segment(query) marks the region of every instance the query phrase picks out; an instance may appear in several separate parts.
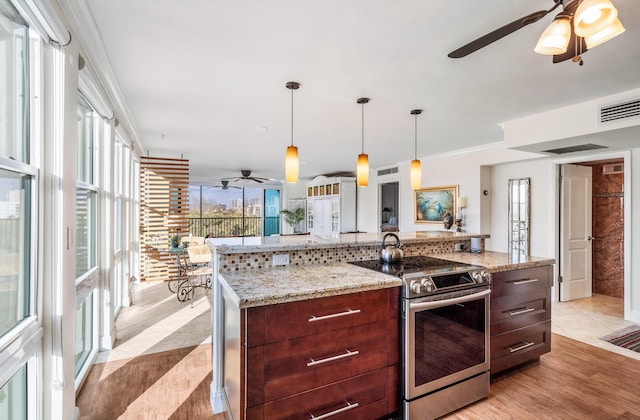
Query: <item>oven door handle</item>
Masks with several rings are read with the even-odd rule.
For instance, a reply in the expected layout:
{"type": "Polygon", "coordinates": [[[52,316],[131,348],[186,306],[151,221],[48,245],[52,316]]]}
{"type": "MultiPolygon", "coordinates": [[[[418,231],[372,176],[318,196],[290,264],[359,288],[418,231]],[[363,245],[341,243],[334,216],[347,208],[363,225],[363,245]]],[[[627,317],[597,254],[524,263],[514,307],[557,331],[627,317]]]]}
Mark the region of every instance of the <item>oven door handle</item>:
{"type": "Polygon", "coordinates": [[[466,302],[478,299],[488,295],[491,293],[491,289],[486,289],[486,290],[468,295],[447,299],[435,300],[424,302],[411,302],[409,305],[409,309],[413,310],[428,309],[436,308],[449,305],[466,302]]]}

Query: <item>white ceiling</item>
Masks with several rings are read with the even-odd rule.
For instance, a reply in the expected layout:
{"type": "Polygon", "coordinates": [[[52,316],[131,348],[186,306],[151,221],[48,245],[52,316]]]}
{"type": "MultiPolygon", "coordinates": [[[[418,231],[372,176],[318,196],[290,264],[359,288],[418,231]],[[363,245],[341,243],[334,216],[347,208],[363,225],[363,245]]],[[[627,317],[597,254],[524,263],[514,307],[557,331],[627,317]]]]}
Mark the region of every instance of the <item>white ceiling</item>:
{"type": "Polygon", "coordinates": [[[284,179],[284,152],[291,139],[291,98],[285,82],[294,81],[302,84],[294,94],[294,142],[300,150],[302,180],[334,172],[354,172],[357,154],[361,151],[361,106],[356,103],[358,97],[371,97],[364,110],[364,147],[373,168],[413,159],[414,119],[408,112],[417,107],[425,110],[418,118],[418,156],[427,156],[504,140],[500,122],[640,87],[640,3],[636,0],[613,0],[627,32],[585,54],[583,67],[569,61],[552,65],[551,57],[534,54],[535,43],[556,12],[463,59],[448,59],[447,53],[486,33],[534,11],[551,8],[553,1],[509,0],[458,1],[434,0],[274,0],[268,1],[252,0],[74,0],[88,4],[144,151],[156,156],[184,157],[190,160],[192,184],[214,184],[224,177],[239,176],[241,169],[252,169],[254,176],[284,179]]]}

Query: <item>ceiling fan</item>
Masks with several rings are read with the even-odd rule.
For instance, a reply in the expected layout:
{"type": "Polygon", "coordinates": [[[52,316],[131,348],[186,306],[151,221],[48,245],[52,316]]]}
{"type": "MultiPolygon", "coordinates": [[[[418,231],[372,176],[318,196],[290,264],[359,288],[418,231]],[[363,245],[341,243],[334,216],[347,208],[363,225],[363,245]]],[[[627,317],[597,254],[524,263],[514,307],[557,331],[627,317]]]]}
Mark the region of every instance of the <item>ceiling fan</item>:
{"type": "Polygon", "coordinates": [[[538,21],[562,5],[564,9],[557,15],[552,23],[564,21],[569,23],[567,30],[568,42],[565,52],[549,51],[541,52],[536,45],[536,52],[553,56],[553,64],[570,59],[582,63],[581,54],[601,43],[616,36],[624,30],[617,17],[617,11],[608,0],[572,0],[565,4],[564,0],[553,0],[554,4],[550,9],[537,11],[529,14],[482,36],[455,50],[447,55],[451,58],[462,58],[528,25],[538,21]],[[600,26],[596,33],[585,25],[598,26],[600,22],[588,22],[584,17],[586,11],[597,13],[602,16],[602,22],[609,20],[600,26]],[[620,27],[615,34],[611,28],[614,24],[620,27]],[[574,32],[574,26],[579,24],[580,28],[576,27],[574,32]],[[582,33],[590,31],[589,34],[582,33]],[[578,10],[579,6],[583,10],[578,10]],[[580,33],[580,37],[576,32],[580,33]]]}
{"type": "Polygon", "coordinates": [[[226,179],[227,182],[230,181],[234,182],[243,180],[254,181],[258,183],[263,183],[264,181],[268,181],[270,180],[266,178],[256,177],[251,176],[252,171],[250,170],[241,170],[241,177],[235,178],[229,177],[231,178],[223,178],[222,181],[223,183],[226,179]]]}
{"type": "Polygon", "coordinates": [[[240,189],[242,188],[240,187],[234,186],[230,186],[229,183],[230,181],[226,179],[222,179],[224,180],[221,180],[221,185],[215,186],[213,187],[216,188],[220,188],[223,190],[228,190],[229,188],[240,189]]]}

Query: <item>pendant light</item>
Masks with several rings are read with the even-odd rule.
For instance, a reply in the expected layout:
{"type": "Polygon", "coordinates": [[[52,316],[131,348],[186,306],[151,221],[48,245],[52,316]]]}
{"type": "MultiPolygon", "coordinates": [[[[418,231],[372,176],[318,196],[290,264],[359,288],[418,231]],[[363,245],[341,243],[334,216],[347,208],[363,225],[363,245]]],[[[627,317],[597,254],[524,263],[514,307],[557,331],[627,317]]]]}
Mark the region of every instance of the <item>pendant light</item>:
{"type": "Polygon", "coordinates": [[[369,168],[368,155],[364,153],[364,104],[369,103],[369,98],[358,98],[357,103],[362,105],[362,152],[358,155],[357,166],[357,185],[361,187],[368,186],[369,168]]]}
{"type": "Polygon", "coordinates": [[[291,145],[287,147],[285,161],[285,174],[286,182],[291,183],[297,183],[299,175],[299,166],[298,149],[293,142],[293,92],[299,88],[300,84],[297,82],[287,82],[286,87],[291,90],[291,145]]]}
{"type": "Polygon", "coordinates": [[[412,160],[410,168],[410,182],[412,190],[418,190],[421,186],[421,177],[422,173],[421,166],[421,161],[417,159],[417,116],[421,114],[423,110],[415,109],[410,112],[411,115],[414,115],[415,125],[414,129],[415,137],[414,143],[415,147],[414,156],[414,160],[412,160]]]}

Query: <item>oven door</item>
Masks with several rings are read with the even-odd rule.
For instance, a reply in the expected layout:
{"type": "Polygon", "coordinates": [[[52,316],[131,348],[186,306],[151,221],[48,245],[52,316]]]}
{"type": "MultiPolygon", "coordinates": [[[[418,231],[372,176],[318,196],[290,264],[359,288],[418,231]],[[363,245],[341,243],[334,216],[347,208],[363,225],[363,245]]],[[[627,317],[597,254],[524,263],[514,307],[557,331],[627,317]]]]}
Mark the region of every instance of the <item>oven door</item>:
{"type": "Polygon", "coordinates": [[[404,300],[404,339],[405,343],[404,362],[404,399],[410,400],[489,370],[489,300],[491,289],[483,287],[420,299],[404,300]]]}

